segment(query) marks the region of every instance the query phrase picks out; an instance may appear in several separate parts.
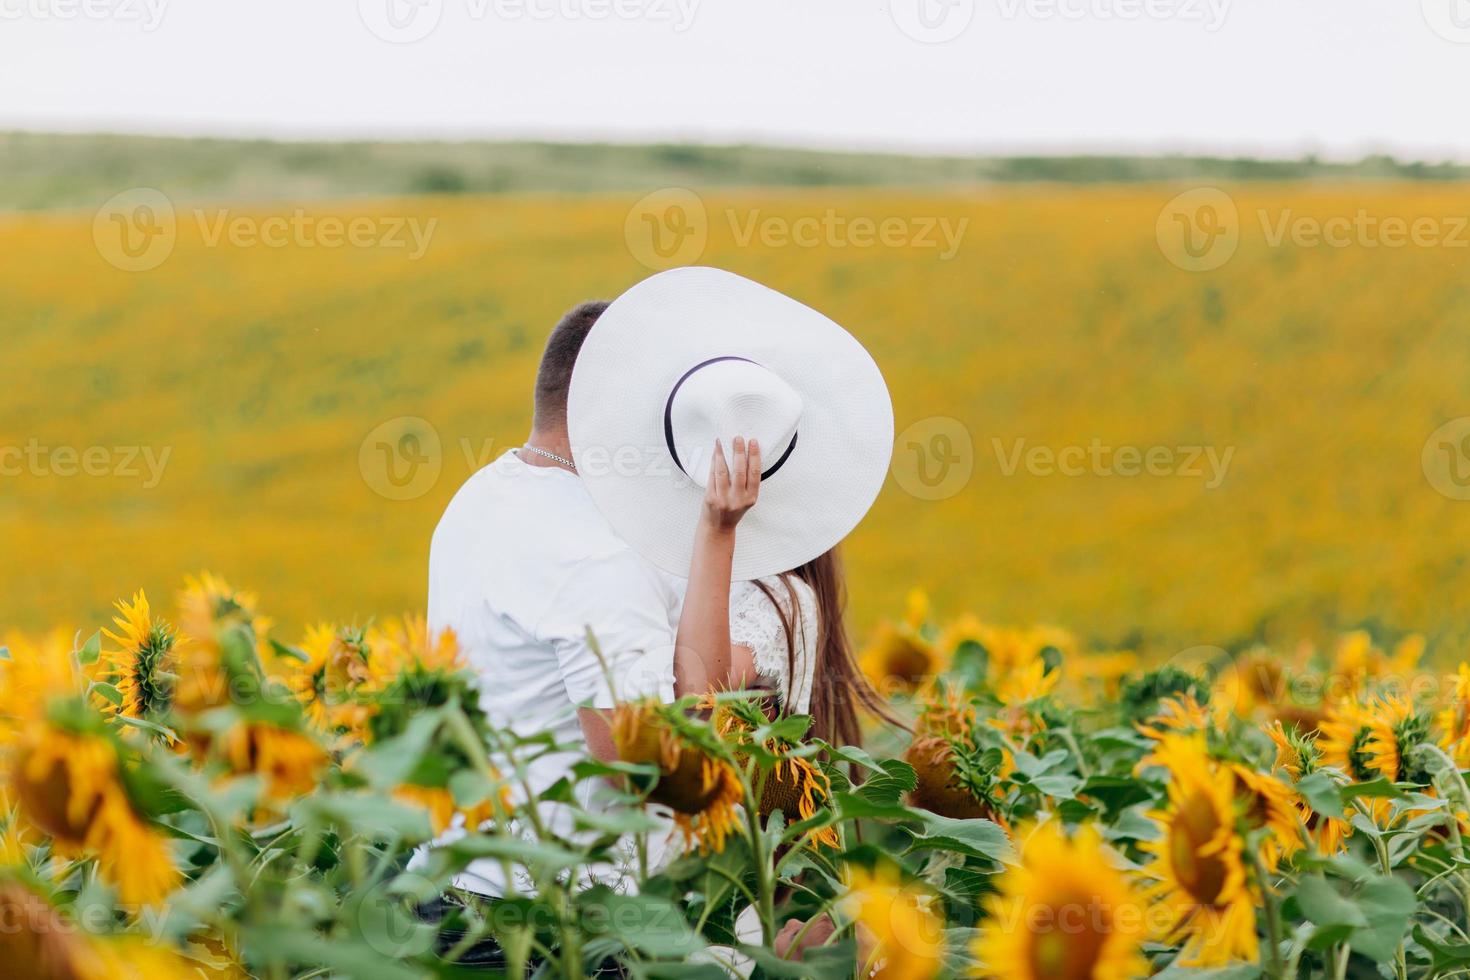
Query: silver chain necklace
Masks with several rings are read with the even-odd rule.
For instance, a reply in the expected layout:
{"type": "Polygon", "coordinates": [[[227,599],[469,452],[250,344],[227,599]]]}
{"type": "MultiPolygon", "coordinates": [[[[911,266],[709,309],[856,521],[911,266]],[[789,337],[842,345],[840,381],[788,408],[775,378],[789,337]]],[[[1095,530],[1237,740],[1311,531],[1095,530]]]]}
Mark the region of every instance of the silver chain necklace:
{"type": "Polygon", "coordinates": [[[570,470],[576,473],[576,466],[572,461],[540,448],[528,444],[521,447],[524,450],[538,455],[551,460],[564,466],[570,470]]]}

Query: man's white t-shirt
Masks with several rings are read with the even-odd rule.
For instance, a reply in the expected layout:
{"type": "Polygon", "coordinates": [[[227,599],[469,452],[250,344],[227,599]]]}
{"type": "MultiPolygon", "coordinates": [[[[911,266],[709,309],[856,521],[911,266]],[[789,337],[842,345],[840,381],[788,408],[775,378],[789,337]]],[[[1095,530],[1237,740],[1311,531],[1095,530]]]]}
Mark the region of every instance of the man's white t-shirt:
{"type": "MultiPolygon", "coordinates": [[[[528,736],[549,732],[565,743],[585,743],[576,708],[587,705],[608,709],[618,701],[650,695],[674,701],[673,653],[685,582],[657,569],[616,537],[576,475],[558,466],[531,466],[509,451],[468,479],[450,502],[433,535],[429,566],[428,617],[431,630],[453,629],[468,662],[480,681],[481,705],[491,723],[528,736]],[[606,670],[587,640],[589,627],[596,638],[606,670]]],[[[575,754],[556,754],[533,761],[528,773],[532,789],[539,793],[567,774],[575,754]]],[[[500,866],[480,861],[455,879],[456,886],[487,895],[502,894],[500,866]]]]}

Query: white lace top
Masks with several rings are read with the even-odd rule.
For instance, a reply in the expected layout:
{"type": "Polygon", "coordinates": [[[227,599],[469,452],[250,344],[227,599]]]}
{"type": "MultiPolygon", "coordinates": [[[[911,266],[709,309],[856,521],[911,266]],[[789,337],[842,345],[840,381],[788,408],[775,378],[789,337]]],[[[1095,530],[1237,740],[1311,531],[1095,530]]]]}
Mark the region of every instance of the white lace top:
{"type": "Polygon", "coordinates": [[[754,582],[736,582],[732,589],[730,605],[730,628],[732,644],[749,647],[753,651],[755,668],[761,679],[780,696],[784,710],[792,714],[807,714],[810,708],[819,630],[816,597],[809,585],[793,576],[784,580],[777,575],[760,580],[774,595],[788,618],[794,620],[797,635],[794,650],[795,676],[790,676],[786,634],[781,615],[771,600],[754,582]],[[793,617],[788,581],[795,592],[799,609],[793,617]]]}

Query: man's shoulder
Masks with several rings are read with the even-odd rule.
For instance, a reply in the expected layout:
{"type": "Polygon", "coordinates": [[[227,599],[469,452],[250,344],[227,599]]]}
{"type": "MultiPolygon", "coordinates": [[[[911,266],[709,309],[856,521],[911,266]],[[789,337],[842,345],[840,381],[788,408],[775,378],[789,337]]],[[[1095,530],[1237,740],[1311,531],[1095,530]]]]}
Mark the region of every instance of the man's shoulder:
{"type": "Polygon", "coordinates": [[[494,545],[494,552],[502,556],[531,552],[562,565],[607,558],[630,550],[604,519],[580,480],[568,472],[528,466],[508,453],[471,475],[451,499],[434,532],[435,543],[465,540],[494,545]]]}

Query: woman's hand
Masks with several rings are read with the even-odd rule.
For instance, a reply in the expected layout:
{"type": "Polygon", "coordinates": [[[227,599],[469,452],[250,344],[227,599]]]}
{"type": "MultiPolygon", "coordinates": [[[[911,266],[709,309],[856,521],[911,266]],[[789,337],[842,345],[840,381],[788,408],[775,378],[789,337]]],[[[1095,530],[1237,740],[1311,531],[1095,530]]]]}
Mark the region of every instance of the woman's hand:
{"type": "Polygon", "coordinates": [[[757,440],[746,441],[740,436],[736,436],[733,441],[731,461],[727,462],[721,443],[716,438],[714,457],[704,499],[702,522],[708,529],[727,534],[732,533],[743,516],[757,501],[762,473],[760,449],[757,440]]]}

